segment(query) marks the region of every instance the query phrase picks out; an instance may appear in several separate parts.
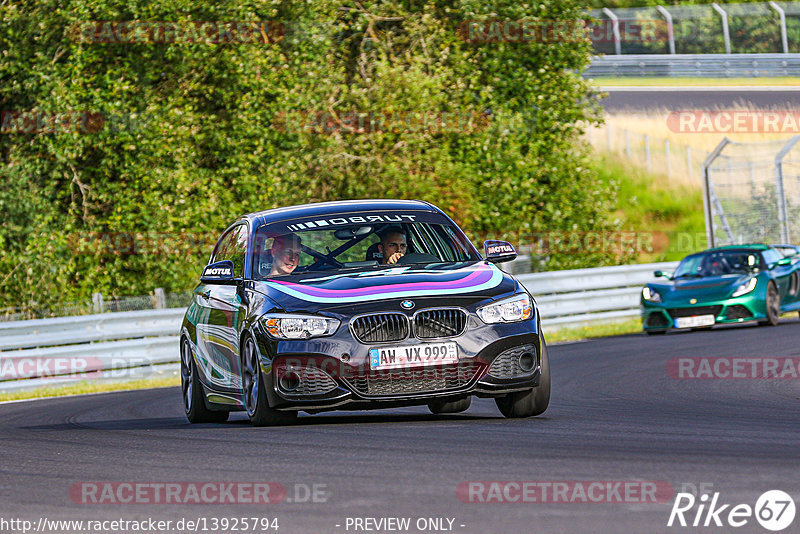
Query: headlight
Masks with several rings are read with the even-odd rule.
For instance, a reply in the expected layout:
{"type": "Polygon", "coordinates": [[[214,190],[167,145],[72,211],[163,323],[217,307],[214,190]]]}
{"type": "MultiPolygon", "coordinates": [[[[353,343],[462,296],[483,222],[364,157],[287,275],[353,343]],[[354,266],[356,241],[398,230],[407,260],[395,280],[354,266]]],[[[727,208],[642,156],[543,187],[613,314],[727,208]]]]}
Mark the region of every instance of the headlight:
{"type": "Polygon", "coordinates": [[[478,308],[477,313],[481,320],[487,324],[516,322],[530,319],[533,315],[533,310],[530,298],[527,294],[520,294],[507,299],[478,308]]]}
{"type": "Polygon", "coordinates": [[[261,317],[261,322],[264,327],[271,336],[278,339],[304,339],[325,336],[333,334],[338,328],[341,322],[338,319],[314,316],[295,315],[285,314],[269,314],[261,317]]]}
{"type": "Polygon", "coordinates": [[[753,278],[737,287],[735,291],[733,292],[732,297],[737,297],[748,293],[754,290],[757,284],[757,278],[753,277],[753,278]]]}
{"type": "Polygon", "coordinates": [[[662,301],[660,294],[656,291],[646,286],[642,291],[642,297],[647,301],[657,303],[663,302],[662,301]]]}

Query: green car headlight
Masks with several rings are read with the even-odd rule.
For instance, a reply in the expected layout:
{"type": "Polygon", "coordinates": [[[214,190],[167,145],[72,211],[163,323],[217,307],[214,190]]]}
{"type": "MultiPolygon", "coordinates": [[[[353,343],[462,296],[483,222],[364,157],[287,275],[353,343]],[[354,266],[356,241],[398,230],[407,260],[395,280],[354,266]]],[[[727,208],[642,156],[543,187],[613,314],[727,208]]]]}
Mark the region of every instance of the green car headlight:
{"type": "Polygon", "coordinates": [[[662,303],[662,298],[658,292],[646,286],[642,291],[642,296],[644,300],[655,303],[662,303]]]}
{"type": "Polygon", "coordinates": [[[261,318],[261,323],[271,336],[278,339],[305,339],[330,335],[334,333],[338,328],[341,322],[337,319],[324,317],[284,314],[267,314],[261,318]]]}
{"type": "Polygon", "coordinates": [[[529,319],[533,316],[533,310],[530,298],[527,294],[520,294],[482,307],[477,309],[477,314],[483,322],[488,324],[517,322],[529,319]]]}
{"type": "Polygon", "coordinates": [[[735,291],[733,292],[732,297],[737,297],[748,293],[754,290],[757,284],[757,278],[753,277],[753,278],[737,287],[735,291]]]}

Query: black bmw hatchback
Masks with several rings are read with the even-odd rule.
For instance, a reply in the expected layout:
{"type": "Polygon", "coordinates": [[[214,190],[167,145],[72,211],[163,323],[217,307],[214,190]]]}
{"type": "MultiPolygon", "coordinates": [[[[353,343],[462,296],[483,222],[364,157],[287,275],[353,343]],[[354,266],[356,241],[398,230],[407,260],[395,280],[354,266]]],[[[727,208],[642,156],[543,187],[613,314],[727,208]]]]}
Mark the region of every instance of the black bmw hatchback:
{"type": "Polygon", "coordinates": [[[550,400],[550,375],[547,353],[536,303],[521,284],[494,265],[517,257],[513,246],[503,241],[486,241],[484,259],[450,218],[429,202],[390,200],[358,200],[304,205],[249,214],[237,220],[220,236],[183,320],[180,338],[182,390],[185,412],[191,423],[225,421],[230,411],[245,410],[254,425],[288,424],[301,410],[310,413],[338,409],[369,409],[426,404],[433,413],[457,413],[469,408],[472,396],[493,397],[505,417],[527,417],[544,413],[550,400]]]}

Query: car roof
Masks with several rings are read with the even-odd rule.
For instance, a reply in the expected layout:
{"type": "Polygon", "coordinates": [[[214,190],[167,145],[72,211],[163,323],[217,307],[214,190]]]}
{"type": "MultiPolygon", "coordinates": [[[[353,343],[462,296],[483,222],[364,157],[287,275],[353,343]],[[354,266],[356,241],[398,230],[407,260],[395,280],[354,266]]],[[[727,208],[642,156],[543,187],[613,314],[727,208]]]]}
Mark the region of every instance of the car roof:
{"type": "Polygon", "coordinates": [[[283,220],[305,217],[327,216],[358,211],[358,212],[380,210],[410,210],[442,213],[439,209],[427,202],[416,200],[377,199],[366,199],[364,200],[352,200],[323,202],[284,207],[250,213],[242,216],[242,219],[248,219],[257,226],[283,220]]]}
{"type": "Polygon", "coordinates": [[[771,245],[759,244],[740,244],[738,245],[728,245],[706,249],[702,252],[720,251],[727,250],[741,250],[762,251],[771,248],[771,245]]]}

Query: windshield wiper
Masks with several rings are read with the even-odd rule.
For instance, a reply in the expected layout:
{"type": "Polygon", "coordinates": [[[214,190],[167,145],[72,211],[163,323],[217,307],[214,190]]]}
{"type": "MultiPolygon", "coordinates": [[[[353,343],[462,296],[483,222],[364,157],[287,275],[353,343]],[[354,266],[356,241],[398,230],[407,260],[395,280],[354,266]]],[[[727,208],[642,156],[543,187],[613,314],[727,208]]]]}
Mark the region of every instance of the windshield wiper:
{"type": "Polygon", "coordinates": [[[690,278],[701,278],[704,276],[703,275],[695,273],[686,273],[673,277],[673,279],[677,279],[685,277],[690,278]]]}

